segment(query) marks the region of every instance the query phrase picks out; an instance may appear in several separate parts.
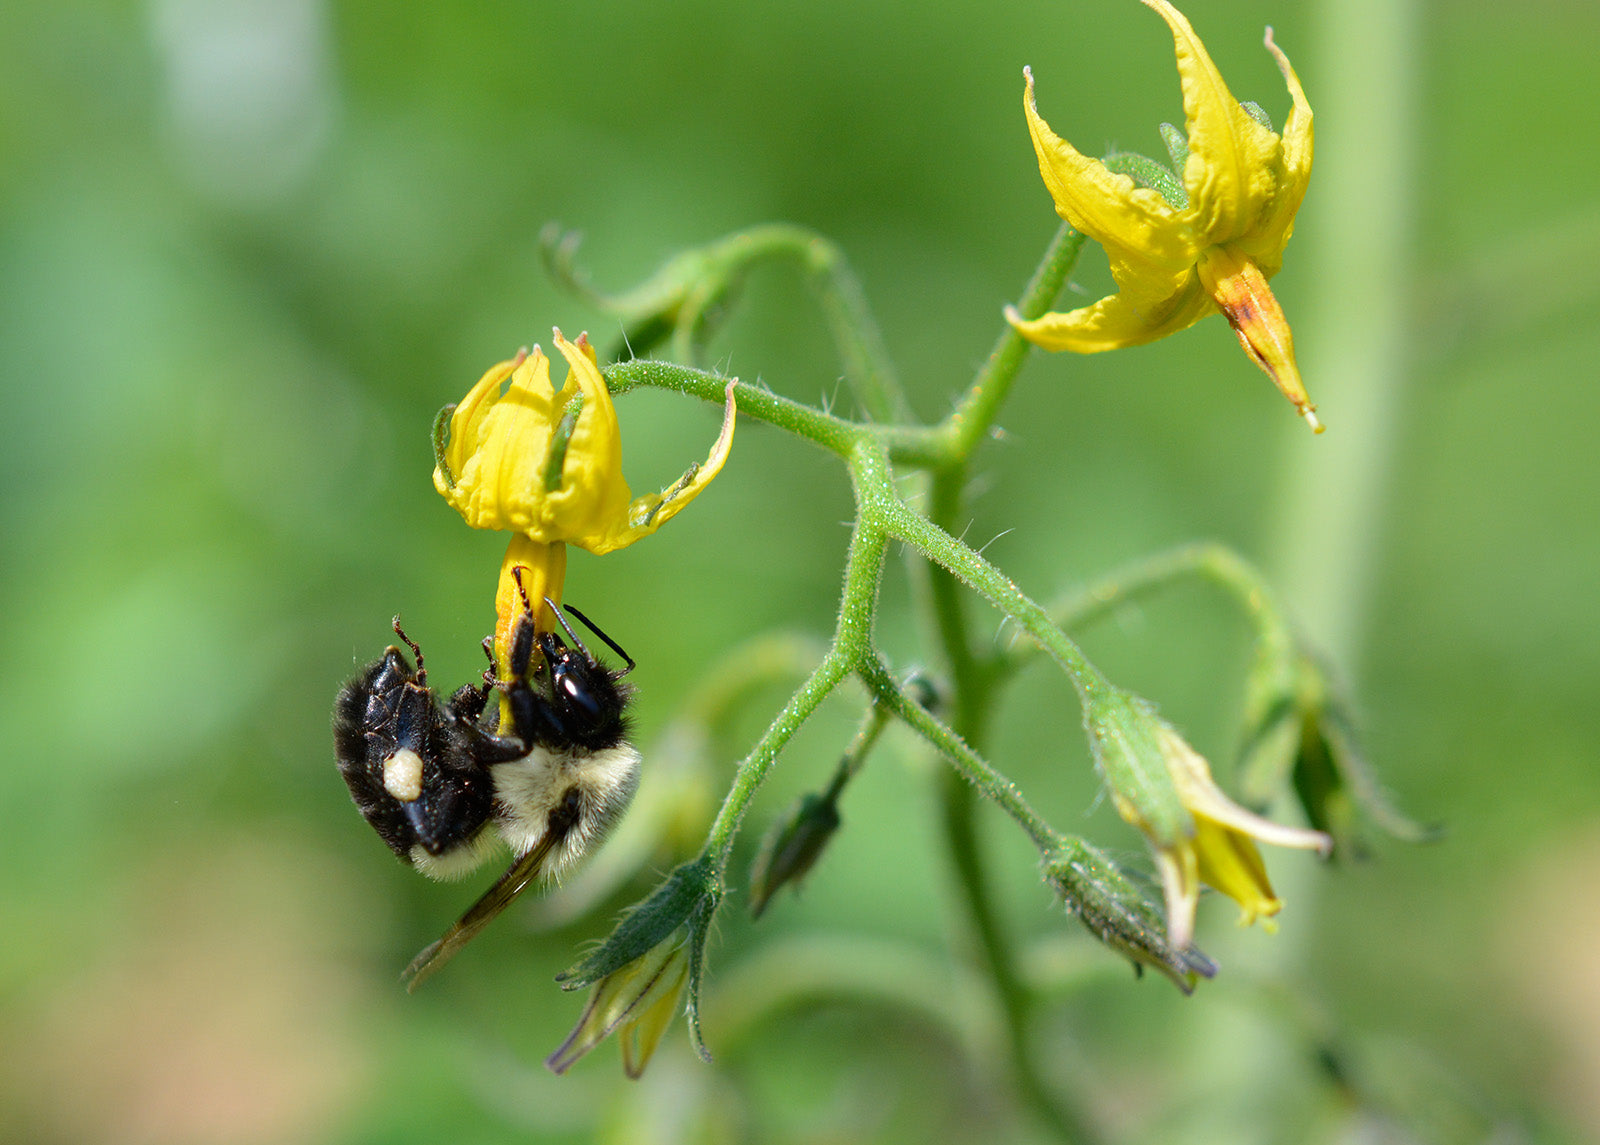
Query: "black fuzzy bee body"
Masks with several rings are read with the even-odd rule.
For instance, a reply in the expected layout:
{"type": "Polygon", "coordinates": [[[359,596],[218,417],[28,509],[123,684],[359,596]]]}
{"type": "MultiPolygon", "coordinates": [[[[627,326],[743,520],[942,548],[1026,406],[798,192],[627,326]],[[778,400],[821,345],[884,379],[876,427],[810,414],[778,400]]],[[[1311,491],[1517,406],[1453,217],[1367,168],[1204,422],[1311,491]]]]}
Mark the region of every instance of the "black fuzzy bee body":
{"type": "Polygon", "coordinates": [[[413,669],[400,649],[394,646],[341,689],[334,709],[334,736],[338,765],[358,809],[383,841],[401,860],[437,878],[460,877],[481,864],[494,840],[485,834],[495,812],[495,792],[484,744],[497,742],[476,727],[486,699],[483,688],[466,687],[441,706],[426,682],[425,668],[413,669]]]}
{"type": "Polygon", "coordinates": [[[358,809],[394,854],[426,875],[456,878],[480,866],[499,837],[517,856],[508,870],[441,940],[418,957],[408,972],[413,987],[435,970],[536,879],[557,879],[595,848],[625,812],[639,784],[640,755],[627,741],[626,706],[632,691],[621,679],[633,666],[631,658],[576,610],[570,610],[628,662],[625,670],[611,671],[590,654],[552,603],[571,645],[552,632],[536,632],[532,608],[526,607],[513,630],[508,679],[486,675],[484,687],[463,686],[442,705],[427,685],[420,649],[395,625],[395,631],[418,659],[415,672],[401,650],[393,646],[340,690],[332,724],[338,765],[358,809]],[[505,695],[510,727],[500,728],[498,694],[505,695]]]}

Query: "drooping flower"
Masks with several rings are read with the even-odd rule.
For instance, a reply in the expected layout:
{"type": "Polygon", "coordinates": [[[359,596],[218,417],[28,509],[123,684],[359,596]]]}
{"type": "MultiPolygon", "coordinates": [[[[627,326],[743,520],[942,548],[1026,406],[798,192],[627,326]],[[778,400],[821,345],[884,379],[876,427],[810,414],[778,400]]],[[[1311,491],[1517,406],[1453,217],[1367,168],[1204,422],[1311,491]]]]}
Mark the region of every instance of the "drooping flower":
{"type": "MultiPolygon", "coordinates": [[[[1254,814],[1227,797],[1214,782],[1207,762],[1170,725],[1159,725],[1158,737],[1174,787],[1195,825],[1192,837],[1167,845],[1153,844],[1153,850],[1167,905],[1169,937],[1174,946],[1185,947],[1191,941],[1195,912],[1202,883],[1232,898],[1239,905],[1241,926],[1278,914],[1283,905],[1274,893],[1256,842],[1297,849],[1314,850],[1325,857],[1332,849],[1332,839],[1322,832],[1286,826],[1254,814]]],[[[1120,814],[1136,826],[1141,825],[1136,809],[1113,797],[1120,814]]]]}
{"type": "Polygon", "coordinates": [[[613,1033],[619,1037],[625,1071],[631,1079],[640,1077],[680,1005],[688,978],[689,953],[687,928],[682,928],[595,983],[580,1019],[563,1044],[548,1058],[546,1065],[559,1075],[613,1033]]]}
{"type": "Polygon", "coordinates": [[[1024,337],[1046,349],[1091,353],[1146,343],[1179,331],[1220,309],[1244,348],[1316,431],[1322,429],[1298,373],[1289,326],[1265,281],[1278,272],[1309,179],[1313,147],[1312,112],[1292,66],[1267,32],[1265,43],[1283,74],[1294,105],[1280,137],[1236,101],[1187,19],[1165,0],[1142,0],[1165,19],[1173,32],[1186,120],[1186,157],[1170,192],[1177,202],[1083,154],[1055,134],[1036,110],[1032,72],[1026,68],[1025,111],[1043,178],[1062,218],[1105,248],[1119,292],[1084,308],[1026,320],[1011,307],[1006,316],[1024,337]]]}
{"type": "Polygon", "coordinates": [[[1243,924],[1274,915],[1283,907],[1270,884],[1256,841],[1328,854],[1334,841],[1323,832],[1286,826],[1264,818],[1235,803],[1214,783],[1207,762],[1146,701],[1121,689],[1109,688],[1092,698],[1085,717],[1096,762],[1121,817],[1142,832],[1151,846],[1166,902],[1168,943],[1179,952],[1192,946],[1196,906],[1202,882],[1238,902],[1243,924]]]}
{"type": "Polygon", "coordinates": [[[546,597],[559,605],[566,561],[565,545],[574,544],[596,554],[612,552],[650,534],[692,501],[719,472],[731,448],[735,419],[733,384],[728,386],[722,430],[705,461],[690,467],[678,481],[659,493],[632,498],[621,470],[621,440],[615,409],[586,335],[571,343],[555,330],[554,343],[570,367],[561,391],[552,388],[549,361],[538,347],[491,368],[458,405],[443,410],[436,432],[435,487],[471,526],[515,533],[503,563],[497,595],[496,647],[504,658],[511,626],[522,609],[522,597],[512,573],[521,568],[522,587],[539,612],[538,629],[552,630],[555,618],[537,603],[546,597]],[[439,440],[447,417],[448,440],[439,440]]]}

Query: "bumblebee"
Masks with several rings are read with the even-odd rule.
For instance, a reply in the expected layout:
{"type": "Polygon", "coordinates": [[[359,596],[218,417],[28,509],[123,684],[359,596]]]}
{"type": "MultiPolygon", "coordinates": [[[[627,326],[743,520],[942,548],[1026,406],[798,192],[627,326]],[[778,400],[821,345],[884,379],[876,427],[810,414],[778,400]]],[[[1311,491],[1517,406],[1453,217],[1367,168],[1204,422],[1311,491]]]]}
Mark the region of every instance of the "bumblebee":
{"type": "Polygon", "coordinates": [[[431,877],[457,878],[482,864],[499,836],[516,858],[499,880],[435,943],[418,955],[404,974],[411,990],[433,974],[536,879],[558,880],[601,842],[630,804],[639,782],[640,756],[627,739],[626,707],[632,690],[621,680],[636,664],[579,610],[547,603],[567,636],[537,631],[527,597],[512,633],[507,679],[486,672],[483,686],[464,686],[441,705],[427,685],[420,649],[395,625],[396,632],[417,658],[416,672],[394,646],[341,690],[335,705],[334,736],[339,768],[363,817],[401,859],[431,877]],[[615,671],[597,660],[567,622],[569,611],[624,660],[626,667],[615,671]],[[506,695],[511,727],[498,727],[499,704],[488,702],[497,692],[506,695]]]}

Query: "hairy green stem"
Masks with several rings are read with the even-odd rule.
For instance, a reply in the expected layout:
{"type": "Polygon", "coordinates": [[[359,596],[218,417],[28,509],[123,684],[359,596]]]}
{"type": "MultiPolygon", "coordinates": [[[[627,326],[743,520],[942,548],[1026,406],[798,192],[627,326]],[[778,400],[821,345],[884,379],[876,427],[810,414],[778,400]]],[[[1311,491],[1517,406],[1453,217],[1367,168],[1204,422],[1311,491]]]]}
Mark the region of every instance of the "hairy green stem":
{"type": "MultiPolygon", "coordinates": [[[[1043,855],[1050,854],[1064,838],[1036,813],[1015,786],[981,755],[997,684],[996,657],[979,657],[972,649],[961,584],[969,586],[1028,631],[1059,663],[1085,703],[1110,691],[1110,685],[1040,606],[950,532],[962,513],[972,454],[987,435],[1027,353],[1028,344],[1010,328],[1002,334],[969,391],[940,427],[866,424],[839,419],[741,382],[734,392],[740,411],[808,438],[848,460],[858,510],[834,642],[828,653],[742,762],[708,836],[705,852],[721,888],[734,838],[754,794],[784,745],[847,673],[858,674],[881,706],[921,734],[953,766],[944,787],[945,830],[965,906],[1004,1017],[1007,1051],[1021,1097],[1046,1126],[1064,1140],[1089,1140],[1096,1136],[1086,1119],[1049,1090],[1031,1049],[1033,996],[1020,978],[1009,936],[994,908],[976,837],[974,793],[980,793],[1015,820],[1043,855]],[[883,561],[890,537],[902,540],[931,563],[929,603],[953,678],[953,726],[942,723],[896,681],[874,645],[873,629],[883,561]],[[891,461],[928,469],[931,519],[909,509],[897,492],[891,461]]],[[[904,403],[886,368],[875,329],[841,260],[832,263],[828,247],[813,247],[814,269],[831,274],[834,287],[824,300],[863,408],[875,424],[904,416],[904,403]]],[[[640,384],[720,401],[727,381],[711,373],[656,362],[634,361],[610,367],[607,382],[616,393],[640,384]]],[[[1065,226],[1061,227],[1019,303],[1023,315],[1036,316],[1050,306],[1074,264],[1084,238],[1065,226]]],[[[799,243],[802,231],[759,230],[750,234],[778,245],[799,243]]]]}
{"type": "Polygon", "coordinates": [[[1043,855],[1048,853],[1064,838],[1033,810],[1014,783],[996,770],[958,733],[920,705],[896,680],[880,658],[874,657],[858,666],[858,673],[878,701],[920,735],[954,765],[957,777],[979,791],[1013,818],[1043,855]]]}
{"type": "Polygon", "coordinates": [[[850,671],[849,657],[835,645],[796,691],[737,769],[729,790],[709,831],[703,853],[710,858],[719,882],[725,874],[734,839],[752,798],[783,748],[798,730],[850,671]]]}
{"type": "MultiPolygon", "coordinates": [[[[1031,1041],[1034,998],[1017,973],[1016,952],[996,912],[977,839],[974,787],[1009,811],[1043,853],[1059,835],[1038,820],[1019,792],[990,790],[947,771],[942,782],[943,827],[957,883],[1004,1020],[1007,1049],[1020,1096],[1042,1121],[1064,1140],[1088,1141],[1095,1137],[1085,1117],[1049,1090],[1035,1061],[1031,1041]],[[1011,794],[1021,806],[1006,806],[1011,794]]],[[[1030,347],[1013,328],[1005,329],[969,391],[940,429],[943,452],[928,456],[916,438],[887,442],[897,461],[931,466],[928,518],[911,527],[903,502],[892,506],[906,531],[935,530],[947,540],[963,516],[972,455],[992,424],[1030,347]]],[[[974,655],[959,579],[970,582],[978,572],[954,570],[951,564],[960,563],[959,542],[943,547],[942,557],[911,541],[930,560],[926,593],[952,680],[953,729],[918,729],[950,759],[965,751],[979,762],[990,724],[997,678],[986,660],[974,655]]],[[[1063,224],[1019,301],[1019,310],[1029,318],[1044,312],[1059,292],[1081,249],[1083,238],[1063,224]]]]}
{"type": "Polygon", "coordinates": [[[760,259],[778,257],[795,258],[810,275],[842,361],[846,380],[866,414],[873,422],[886,423],[907,418],[908,409],[894,366],[883,344],[881,334],[860,285],[841,248],[831,240],[807,228],[787,223],[760,225],[728,237],[709,251],[713,261],[727,265],[730,272],[740,271],[760,259]]]}
{"type": "MultiPolygon", "coordinates": [[[[1261,572],[1232,549],[1217,542],[1194,542],[1135,562],[1053,603],[1047,611],[1053,623],[1066,632],[1089,626],[1120,607],[1161,590],[1179,578],[1193,576],[1213,582],[1234,598],[1254,629],[1259,654],[1285,660],[1291,655],[1292,634],[1282,605],[1261,572]]],[[[993,667],[1000,676],[1010,676],[1033,660],[1040,650],[1035,644],[1019,644],[998,657],[993,667]]]]}
{"type": "Polygon", "coordinates": [[[1112,685],[1052,620],[1048,613],[986,559],[945,531],[896,500],[886,511],[885,525],[893,537],[911,544],[1014,620],[1060,665],[1085,704],[1110,696],[1112,685]]]}
{"type": "MultiPolygon", "coordinates": [[[[751,383],[736,382],[735,397],[739,413],[774,425],[806,438],[836,454],[848,457],[858,440],[869,431],[866,427],[815,409],[751,383]]],[[[712,372],[649,359],[637,359],[611,365],[603,372],[611,393],[620,394],[638,386],[663,389],[694,396],[719,404],[723,401],[729,378],[712,372]]]]}
{"type": "MultiPolygon", "coordinates": [[[[951,437],[950,460],[965,466],[994,422],[1031,345],[1013,328],[1008,326],[998,339],[967,393],[944,423],[951,437]]],[[[1085,237],[1063,222],[1057,231],[1016,307],[1025,319],[1034,319],[1046,311],[1056,298],[1075,265],[1085,237]]]]}

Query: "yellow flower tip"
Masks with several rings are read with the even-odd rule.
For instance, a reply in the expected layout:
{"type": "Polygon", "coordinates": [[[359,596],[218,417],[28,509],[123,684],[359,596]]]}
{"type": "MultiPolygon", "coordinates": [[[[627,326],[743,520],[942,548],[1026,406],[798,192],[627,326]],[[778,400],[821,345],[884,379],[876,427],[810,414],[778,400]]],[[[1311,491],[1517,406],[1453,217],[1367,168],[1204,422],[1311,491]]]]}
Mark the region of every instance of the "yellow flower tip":
{"type": "Polygon", "coordinates": [[[687,980],[687,951],[681,930],[596,983],[580,1020],[560,1047],[545,1062],[552,1072],[560,1074],[614,1033],[621,1043],[625,1073],[631,1078],[639,1078],[680,1005],[687,980]]]}
{"type": "Polygon", "coordinates": [[[1316,433],[1323,429],[1304,387],[1295,359],[1291,329],[1257,262],[1231,246],[1218,246],[1205,251],[1198,264],[1200,282],[1229,323],[1244,351],[1269,377],[1316,433]]]}
{"type": "Polygon", "coordinates": [[[1163,754],[1176,792],[1195,823],[1192,836],[1156,850],[1156,860],[1167,900],[1170,938],[1176,944],[1181,936],[1192,936],[1194,910],[1200,883],[1211,887],[1238,903],[1244,924],[1279,913],[1283,905],[1273,891],[1257,842],[1327,854],[1332,840],[1326,833],[1282,825],[1255,814],[1233,802],[1215,784],[1206,761],[1169,726],[1162,723],[1159,732],[1163,754]]]}

